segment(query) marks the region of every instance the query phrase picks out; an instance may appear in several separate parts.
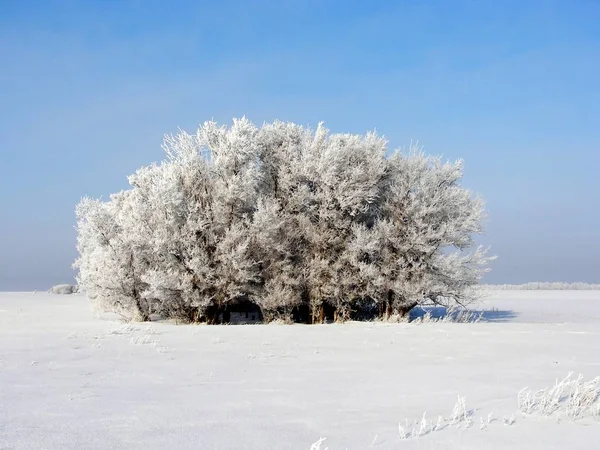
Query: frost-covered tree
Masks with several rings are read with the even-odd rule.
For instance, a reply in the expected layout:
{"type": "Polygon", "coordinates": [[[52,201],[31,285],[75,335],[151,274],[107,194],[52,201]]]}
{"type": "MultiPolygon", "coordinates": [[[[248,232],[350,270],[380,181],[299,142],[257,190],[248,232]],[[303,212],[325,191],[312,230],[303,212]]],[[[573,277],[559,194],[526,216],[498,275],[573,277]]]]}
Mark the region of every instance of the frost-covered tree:
{"type": "Polygon", "coordinates": [[[253,130],[247,120],[236,121],[231,130],[219,128],[213,123],[206,123],[194,137],[182,132],[177,137],[166,137],[164,148],[169,158],[160,165],[143,168],[129,179],[139,203],[130,219],[139,224],[136,231],[142,233],[144,241],[150,243],[152,250],[152,266],[143,277],[148,286],[143,295],[164,314],[185,319],[215,321],[217,315],[227,304],[248,293],[252,282],[257,279],[257,264],[248,256],[248,223],[255,209],[259,192],[257,188],[256,159],[250,156],[252,141],[246,133],[253,130]]]}
{"type": "Polygon", "coordinates": [[[378,303],[387,316],[394,314],[404,315],[419,303],[426,301],[447,305],[452,303],[465,304],[472,300],[470,287],[476,284],[484,272],[488,259],[485,250],[479,247],[469,251],[474,245],[472,234],[483,232],[482,223],[484,215],[483,202],[458,185],[462,175],[462,162],[442,164],[439,158],[428,157],[412,149],[407,155],[397,152],[389,158],[390,180],[382,206],[382,215],[369,230],[363,230],[362,245],[367,241],[373,249],[362,258],[377,264],[376,277],[372,282],[379,296],[378,303]]]}
{"type": "Polygon", "coordinates": [[[166,158],[162,163],[142,168],[129,178],[131,189],[112,196],[108,203],[85,199],[78,206],[79,284],[103,306],[144,321],[152,312],[193,321],[217,322],[224,313],[242,302],[257,304],[265,319],[324,321],[328,310],[337,321],[375,313],[382,317],[404,314],[425,300],[440,304],[465,304],[472,299],[470,289],[479,281],[489,259],[483,249],[475,247],[471,235],[482,232],[483,202],[460,186],[462,163],[445,163],[414,150],[386,157],[387,141],[373,133],[365,135],[331,134],[320,124],[315,131],[291,123],[275,122],[258,128],[243,117],[228,128],[207,121],[193,136],[183,132],[165,139],[166,158]]]}
{"type": "Polygon", "coordinates": [[[95,299],[98,306],[118,313],[130,319],[144,321],[149,319],[149,311],[147,303],[142,296],[145,286],[142,277],[148,269],[148,261],[144,259],[145,252],[140,252],[133,233],[123,227],[122,222],[124,205],[128,203],[131,191],[112,195],[110,202],[102,202],[85,198],[77,206],[76,213],[78,220],[78,248],[80,256],[73,266],[79,270],[77,281],[84,288],[90,298],[95,299]]]}

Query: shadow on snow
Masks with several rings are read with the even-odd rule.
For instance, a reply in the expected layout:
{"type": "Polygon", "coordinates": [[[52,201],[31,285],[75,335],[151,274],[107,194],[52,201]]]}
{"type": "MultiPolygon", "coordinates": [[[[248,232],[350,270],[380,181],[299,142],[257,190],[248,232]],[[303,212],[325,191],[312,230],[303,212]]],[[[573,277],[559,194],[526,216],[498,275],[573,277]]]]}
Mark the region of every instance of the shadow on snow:
{"type": "MultiPolygon", "coordinates": [[[[482,321],[496,323],[502,323],[509,322],[518,316],[517,312],[510,310],[500,310],[494,309],[486,310],[468,309],[469,313],[471,313],[473,317],[477,318],[481,316],[482,321]]],[[[410,312],[409,320],[412,321],[421,318],[421,319],[429,312],[431,319],[435,319],[439,320],[444,318],[448,312],[448,308],[440,306],[422,306],[416,307],[410,312]]]]}

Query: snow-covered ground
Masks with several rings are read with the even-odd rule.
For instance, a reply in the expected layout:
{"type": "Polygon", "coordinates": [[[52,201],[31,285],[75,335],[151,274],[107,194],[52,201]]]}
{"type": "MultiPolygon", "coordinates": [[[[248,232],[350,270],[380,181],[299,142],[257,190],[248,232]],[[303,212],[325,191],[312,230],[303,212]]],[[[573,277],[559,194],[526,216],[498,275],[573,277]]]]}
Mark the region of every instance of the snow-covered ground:
{"type": "Polygon", "coordinates": [[[600,420],[589,416],[574,422],[563,417],[525,416],[518,412],[517,393],[527,385],[534,390],[549,386],[572,370],[590,379],[600,374],[600,291],[495,291],[478,307],[486,312],[487,323],[372,324],[366,323],[311,326],[301,325],[201,326],[160,323],[127,325],[106,316],[95,318],[84,295],[61,296],[43,293],[0,293],[0,449],[307,449],[321,437],[326,437],[320,448],[341,449],[591,449],[600,447],[600,420]],[[435,423],[441,414],[446,425],[459,395],[466,398],[466,408],[473,411],[471,427],[446,426],[417,438],[400,439],[399,422],[408,433],[426,411],[426,419],[435,423]],[[514,415],[515,424],[503,425],[503,419],[514,415]]]}

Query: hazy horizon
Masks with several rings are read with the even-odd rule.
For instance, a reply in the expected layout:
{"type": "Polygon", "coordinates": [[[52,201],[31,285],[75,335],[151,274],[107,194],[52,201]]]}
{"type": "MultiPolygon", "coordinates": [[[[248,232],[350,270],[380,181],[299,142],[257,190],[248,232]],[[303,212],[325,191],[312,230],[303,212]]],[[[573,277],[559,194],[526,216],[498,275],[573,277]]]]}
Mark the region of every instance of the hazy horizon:
{"type": "Polygon", "coordinates": [[[487,232],[476,240],[499,256],[484,281],[492,284],[547,281],[600,283],[600,128],[600,58],[600,3],[594,2],[430,2],[426,4],[387,2],[274,2],[179,2],[177,6],[161,2],[31,2],[0,3],[0,56],[6,63],[0,75],[0,131],[3,137],[0,170],[0,290],[45,290],[57,283],[74,283],[71,265],[76,256],[74,207],[82,196],[105,197],[127,187],[127,174],[162,158],[161,137],[180,128],[193,132],[202,121],[214,119],[224,124],[244,115],[256,124],[277,119],[315,126],[321,120],[334,132],[362,133],[375,129],[389,139],[391,150],[418,141],[427,153],[465,161],[464,185],[485,199],[488,211],[487,232]]]}

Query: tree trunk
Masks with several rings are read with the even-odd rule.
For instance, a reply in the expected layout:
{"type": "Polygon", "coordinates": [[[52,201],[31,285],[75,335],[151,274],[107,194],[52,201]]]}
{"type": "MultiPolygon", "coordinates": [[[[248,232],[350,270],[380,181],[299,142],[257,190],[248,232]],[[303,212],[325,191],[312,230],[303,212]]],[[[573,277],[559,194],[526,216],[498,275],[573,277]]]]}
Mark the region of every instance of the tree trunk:
{"type": "Polygon", "coordinates": [[[405,317],[409,314],[412,309],[418,305],[418,302],[414,301],[412,302],[404,305],[400,307],[398,311],[401,316],[401,317],[405,317]]]}
{"type": "Polygon", "coordinates": [[[377,304],[378,310],[378,319],[382,320],[384,318],[385,312],[385,303],[380,302],[377,304]]]}
{"type": "Polygon", "coordinates": [[[393,314],[393,309],[392,304],[388,302],[386,305],[385,320],[390,319],[390,318],[393,314]]]}
{"type": "Polygon", "coordinates": [[[325,312],[324,305],[322,302],[318,305],[314,305],[311,309],[311,323],[314,324],[320,324],[324,323],[325,316],[325,312]]]}
{"type": "Polygon", "coordinates": [[[149,312],[148,314],[147,308],[144,308],[142,304],[141,299],[136,294],[135,301],[135,314],[134,321],[143,322],[149,321],[150,319],[149,312]]]}
{"type": "Polygon", "coordinates": [[[344,316],[341,308],[337,307],[334,311],[333,319],[335,323],[340,323],[344,322],[343,318],[344,316]]]}
{"type": "Polygon", "coordinates": [[[351,308],[348,304],[343,304],[334,309],[334,322],[337,323],[343,323],[351,319],[351,308]]]}
{"type": "Polygon", "coordinates": [[[200,322],[200,312],[198,308],[190,307],[189,312],[189,319],[191,323],[196,323],[200,322]]]}
{"type": "Polygon", "coordinates": [[[393,314],[393,298],[394,294],[392,290],[388,290],[388,295],[387,302],[385,306],[386,310],[385,311],[385,319],[388,320],[393,314]]]}
{"type": "Polygon", "coordinates": [[[212,306],[207,307],[205,315],[206,315],[206,323],[210,325],[214,325],[217,324],[218,320],[218,308],[214,305],[210,305],[212,306]]]}

